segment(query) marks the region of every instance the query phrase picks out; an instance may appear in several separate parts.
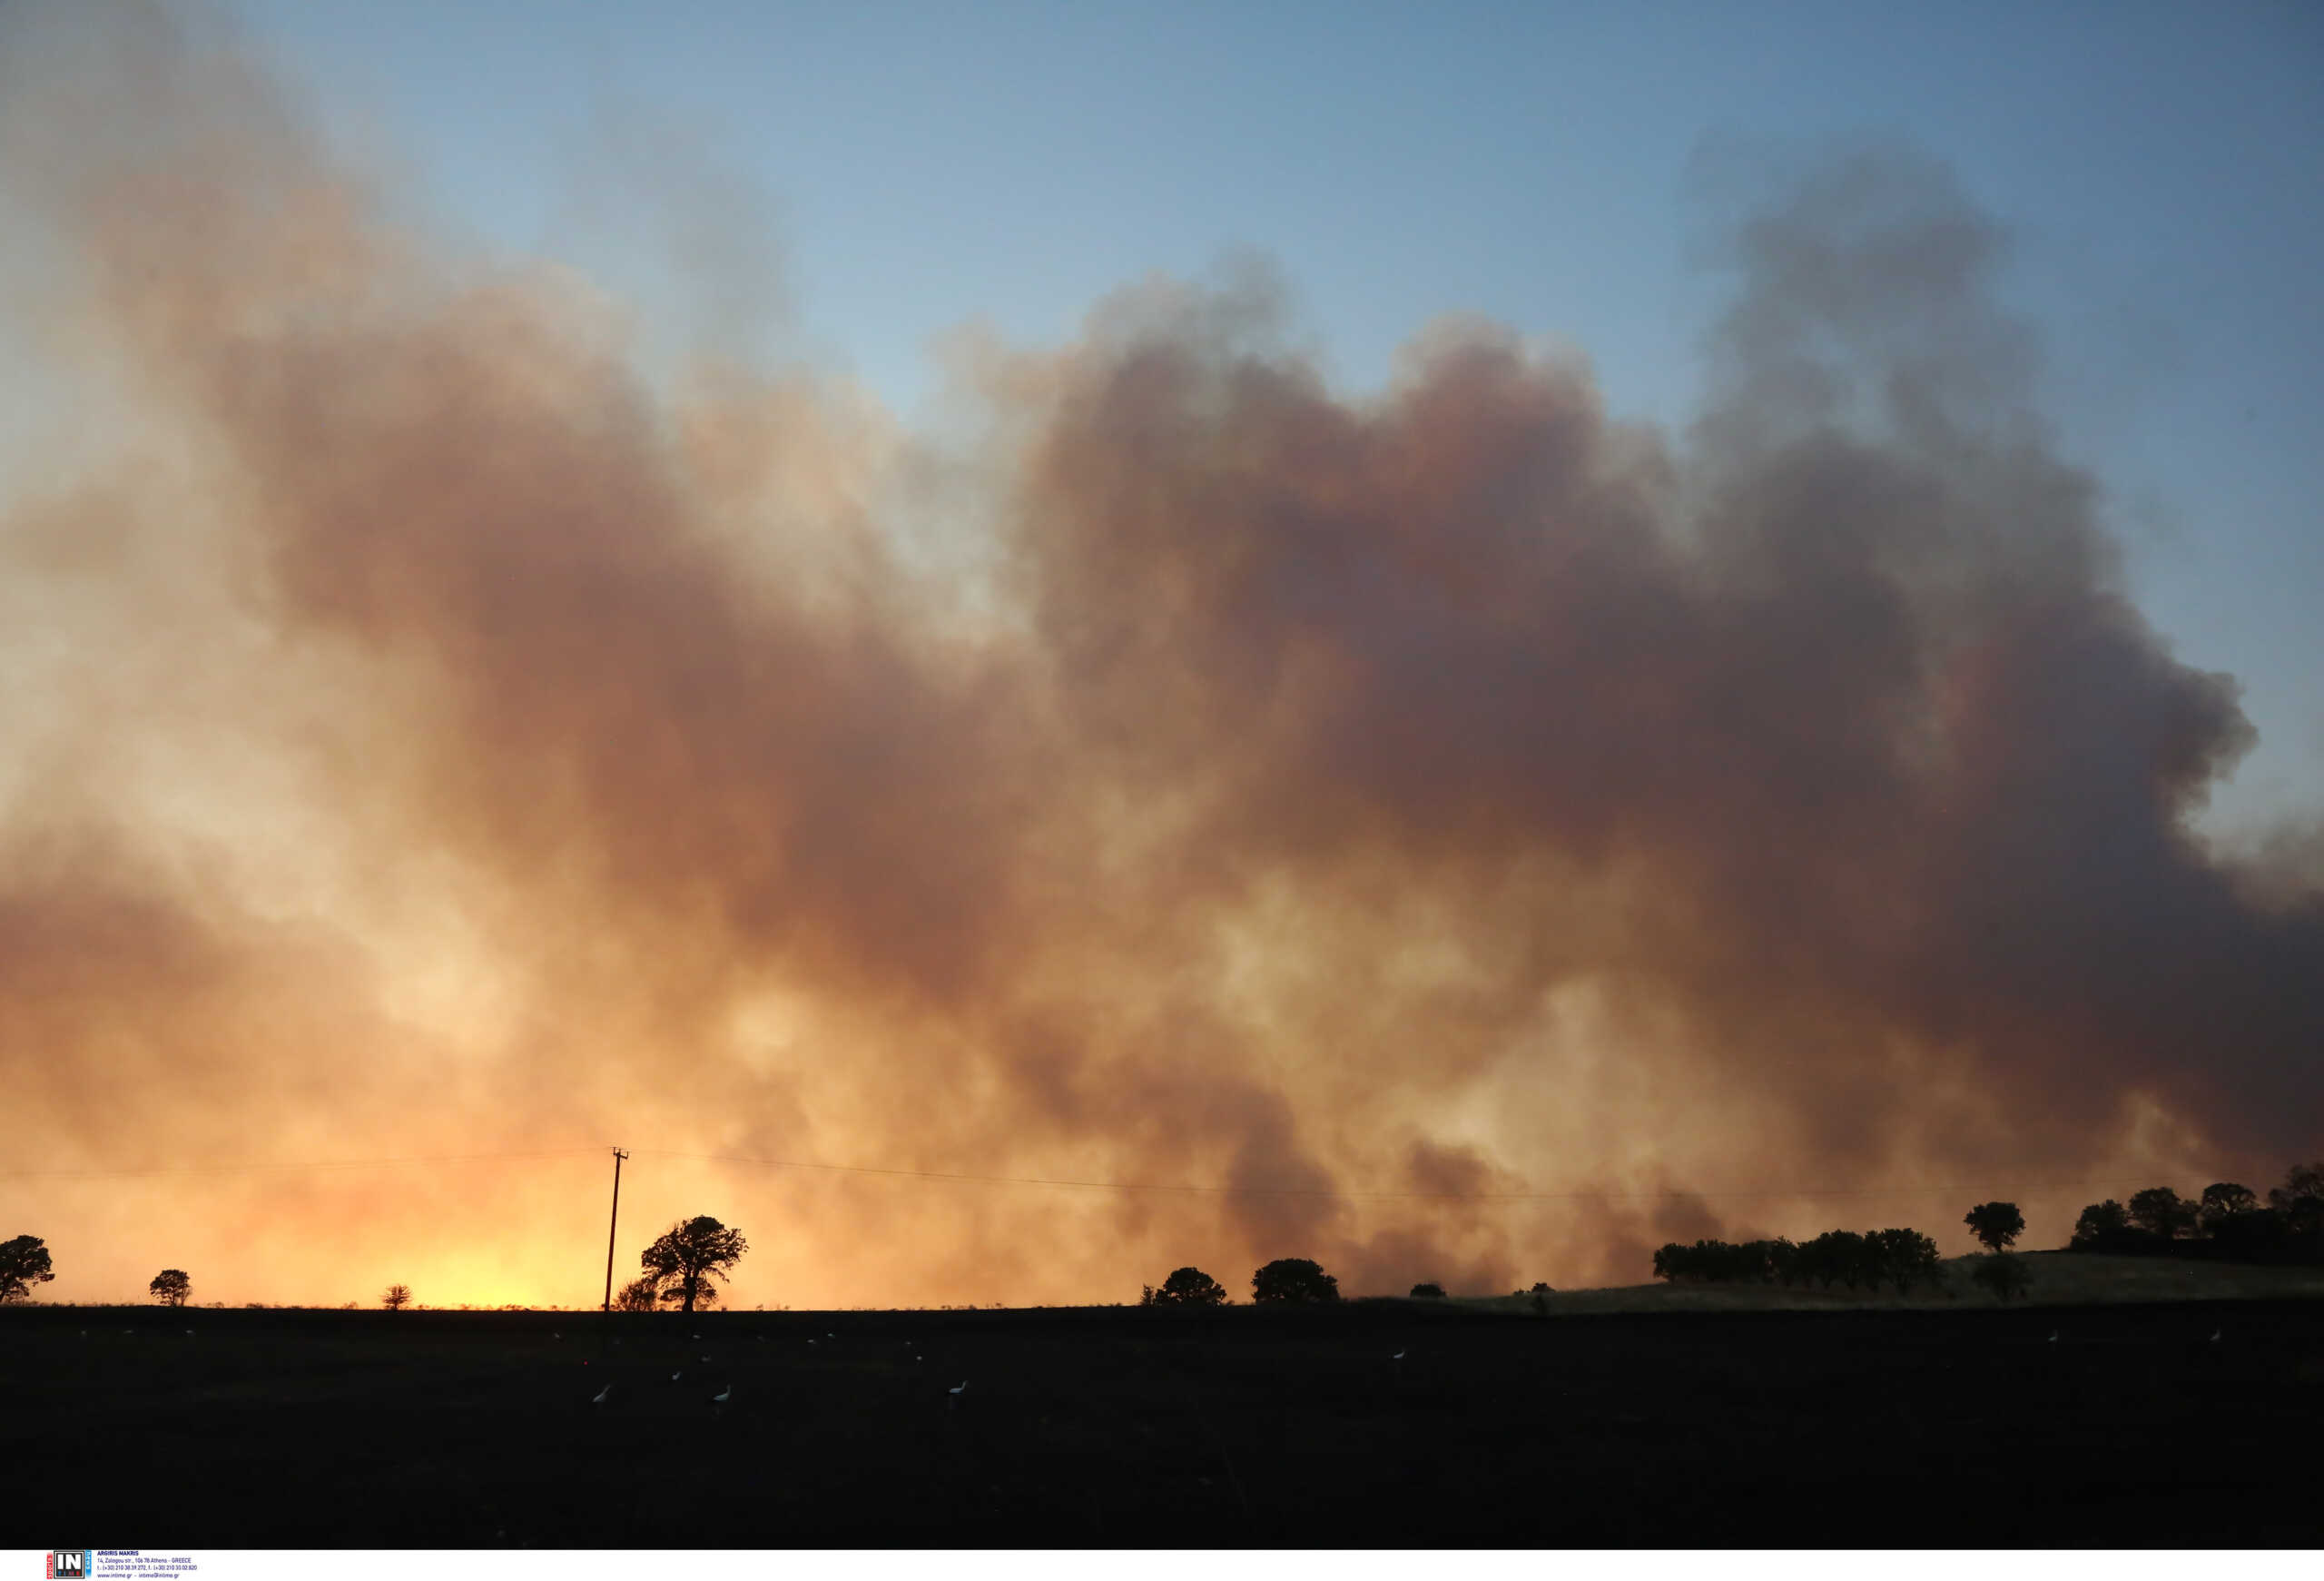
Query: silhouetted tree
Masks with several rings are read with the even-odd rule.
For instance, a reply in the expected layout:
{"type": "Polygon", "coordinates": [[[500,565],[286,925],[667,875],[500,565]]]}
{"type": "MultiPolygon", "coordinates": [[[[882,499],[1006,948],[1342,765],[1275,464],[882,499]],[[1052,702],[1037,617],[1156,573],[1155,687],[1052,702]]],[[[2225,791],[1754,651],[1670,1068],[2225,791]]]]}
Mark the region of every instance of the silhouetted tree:
{"type": "Polygon", "coordinates": [[[2324,1201],[2324,1161],[2294,1166],[2288,1171],[2284,1184],[2269,1191],[2270,1206],[2280,1210],[2289,1210],[2304,1201],[2324,1201]]]}
{"type": "Polygon", "coordinates": [[[1865,1238],[1877,1277],[1891,1281],[1899,1294],[1907,1293],[1915,1284],[1941,1282],[1941,1255],[1932,1238],[1910,1229],[1894,1228],[1875,1231],[1865,1238]]]}
{"type": "Polygon", "coordinates": [[[392,1311],[399,1311],[410,1303],[412,1297],[409,1287],[400,1283],[389,1285],[382,1294],[381,1304],[384,1308],[392,1311]]]}
{"type": "Polygon", "coordinates": [[[148,1291],[161,1303],[173,1307],[182,1307],[190,1297],[190,1277],[181,1270],[164,1270],[151,1281],[148,1291]]]}
{"type": "Polygon", "coordinates": [[[1876,1286],[1890,1276],[1887,1250],[1854,1232],[1830,1231],[1802,1246],[1784,1237],[1738,1243],[1706,1239],[1691,1244],[1668,1243],[1653,1255],[1655,1276],[1677,1282],[1780,1283],[1787,1287],[1812,1280],[1827,1289],[1835,1282],[1846,1282],[1850,1289],[1876,1286]]]}
{"type": "Polygon", "coordinates": [[[701,1306],[714,1304],[718,1295],[709,1280],[728,1280],[731,1268],[748,1251],[747,1242],[739,1230],[726,1228],[713,1217],[700,1216],[676,1223],[641,1254],[641,1266],[655,1278],[662,1301],[678,1304],[689,1314],[701,1306]]]}
{"type": "Polygon", "coordinates": [[[1226,1304],[1229,1299],[1225,1289],[1208,1275],[1198,1269],[1187,1265],[1174,1270],[1160,1288],[1146,1287],[1141,1305],[1151,1306],[1171,1305],[1214,1306],[1226,1304]]]}
{"type": "Polygon", "coordinates": [[[1701,1240],[1689,1246],[1671,1242],[1656,1251],[1652,1267],[1657,1276],[1676,1281],[1700,1282],[1766,1282],[1776,1277],[1777,1262],[1797,1268],[1797,1250],[1787,1241],[1756,1240],[1735,1245],[1716,1240],[1701,1240]]]}
{"type": "Polygon", "coordinates": [[[2192,1234],[2197,1223],[2197,1204],[2181,1199],[2171,1188],[2158,1186],[2135,1192],[2128,1206],[2127,1216],[2131,1223],[2152,1236],[2167,1240],[2192,1234]]]}
{"type": "Polygon", "coordinates": [[[1424,1281],[1413,1286],[1409,1293],[1411,1298],[1441,1299],[1445,1298],[1445,1292],[1441,1284],[1432,1281],[1424,1281]]]}
{"type": "Polygon", "coordinates": [[[2270,1208],[2281,1222],[2283,1232],[2295,1247],[2308,1255],[2324,1255],[2324,1161],[2291,1167],[2282,1186],[2270,1190],[2269,1196],[2270,1208]]]}
{"type": "Polygon", "coordinates": [[[1995,1201],[1972,1207],[1964,1220],[1975,1237],[1991,1252],[1997,1254],[2006,1251],[2023,1232],[2025,1227],[2022,1211],[2013,1203],[1995,1201]]]}
{"type": "Polygon", "coordinates": [[[21,1235],[0,1245],[0,1302],[13,1303],[29,1300],[31,1285],[50,1281],[54,1278],[51,1255],[41,1238],[30,1235],[21,1235]]]}
{"type": "Polygon", "coordinates": [[[2258,1195],[2250,1188],[2235,1182],[2215,1182],[2204,1188],[2200,1197],[2197,1210],[2199,1225],[2206,1234],[2217,1234],[2224,1222],[2239,1215],[2255,1212],[2259,1207],[2258,1195]]]}
{"type": "Polygon", "coordinates": [[[2078,1218],[2070,1243],[2075,1250],[2092,1250],[2121,1242],[2131,1227],[2128,1211],[2119,1201],[2111,1199],[2086,1207],[2078,1218]]]}
{"type": "Polygon", "coordinates": [[[1976,1283],[2003,1302],[2024,1293],[2031,1285],[2031,1275],[2023,1260],[2015,1255],[1996,1250],[1993,1256],[1976,1260],[1971,1272],[1976,1283]]]}
{"type": "Polygon", "coordinates": [[[660,1284],[657,1277],[649,1273],[629,1282],[615,1291],[612,1299],[613,1310],[625,1312],[653,1311],[657,1309],[660,1297],[660,1284]]]}
{"type": "Polygon", "coordinates": [[[1256,1270],[1253,1278],[1254,1301],[1260,1303],[1334,1302],[1340,1299],[1336,1279],[1309,1259],[1279,1259],[1256,1270]]]}
{"type": "Polygon", "coordinates": [[[1537,1281],[1531,1288],[1531,1293],[1541,1295],[1554,1293],[1551,1287],[1545,1281],[1537,1281]]]}
{"type": "Polygon", "coordinates": [[[1802,1279],[1813,1279],[1827,1290],[1837,1280],[1855,1290],[1868,1282],[1876,1284],[1879,1275],[1876,1263],[1870,1255],[1866,1238],[1855,1231],[1827,1231],[1799,1247],[1797,1261],[1802,1279]]]}

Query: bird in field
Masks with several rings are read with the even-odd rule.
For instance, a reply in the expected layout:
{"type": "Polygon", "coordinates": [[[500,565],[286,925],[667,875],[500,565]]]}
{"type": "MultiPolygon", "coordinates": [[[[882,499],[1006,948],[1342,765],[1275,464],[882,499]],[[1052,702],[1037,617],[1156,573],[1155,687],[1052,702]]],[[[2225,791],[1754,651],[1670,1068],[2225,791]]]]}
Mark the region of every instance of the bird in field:
{"type": "Polygon", "coordinates": [[[713,1359],[709,1355],[705,1355],[701,1358],[702,1362],[706,1365],[711,1364],[713,1359]]]}
{"type": "Polygon", "coordinates": [[[1406,1352],[1401,1349],[1393,1355],[1392,1359],[1400,1362],[1404,1359],[1406,1352]]]}
{"type": "Polygon", "coordinates": [[[965,1379],[960,1385],[951,1388],[948,1392],[952,1396],[957,1397],[963,1393],[969,1383],[965,1379]]]}
{"type": "Polygon", "coordinates": [[[562,1338],[561,1332],[553,1332],[552,1339],[555,1341],[561,1341],[562,1338]]]}
{"type": "Polygon", "coordinates": [[[2060,1338],[2058,1330],[2053,1329],[2047,1338],[2046,1343],[2056,1344],[2060,1338]]]}
{"type": "Polygon", "coordinates": [[[671,1379],[673,1383],[679,1381],[683,1375],[681,1371],[674,1371],[671,1379]]]}
{"type": "Polygon", "coordinates": [[[2210,1342],[2215,1344],[2220,1343],[2221,1339],[2222,1329],[2215,1329],[2210,1339],[2210,1342]]]}
{"type": "Polygon", "coordinates": [[[724,1405],[731,1401],[733,1391],[731,1382],[726,1389],[713,1397],[711,1402],[714,1405],[724,1405]]]}
{"type": "Polygon", "coordinates": [[[591,1403],[595,1405],[601,1406],[606,1403],[611,1394],[613,1386],[609,1383],[593,1398],[591,1403]]]}

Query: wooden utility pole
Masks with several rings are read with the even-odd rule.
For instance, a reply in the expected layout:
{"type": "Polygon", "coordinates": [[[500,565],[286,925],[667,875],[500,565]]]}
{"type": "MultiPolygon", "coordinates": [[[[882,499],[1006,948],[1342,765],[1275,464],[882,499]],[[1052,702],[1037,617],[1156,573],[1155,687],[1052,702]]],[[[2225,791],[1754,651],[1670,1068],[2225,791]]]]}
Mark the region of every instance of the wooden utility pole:
{"type": "Polygon", "coordinates": [[[614,1177],[611,1221],[609,1225],[608,1249],[604,1310],[609,1314],[615,1239],[617,1231],[620,1171],[621,1163],[628,1155],[617,1147],[612,1150],[615,1163],[614,1177]]]}

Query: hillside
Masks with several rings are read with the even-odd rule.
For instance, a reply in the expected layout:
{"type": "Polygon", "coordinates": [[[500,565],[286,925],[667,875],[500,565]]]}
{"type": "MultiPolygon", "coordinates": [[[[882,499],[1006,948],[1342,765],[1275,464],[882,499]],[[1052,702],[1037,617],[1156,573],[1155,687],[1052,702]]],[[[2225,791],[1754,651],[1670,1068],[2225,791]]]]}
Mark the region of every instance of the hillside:
{"type": "MultiPolygon", "coordinates": [[[[2324,1269],[2272,1267],[2168,1259],[2035,1251],[2019,1254],[2033,1275],[2032,1290],[2011,1306],[2059,1306],[2324,1296],[2324,1269]]],[[[1972,1281],[1971,1271],[1978,1256],[1947,1260],[1943,1290],[1920,1290],[1911,1296],[1775,1285],[1649,1284],[1557,1292],[1547,1297],[1551,1315],[1634,1312],[1957,1309],[1999,1305],[1972,1281]]],[[[1460,1304],[1491,1309],[1531,1310],[1531,1296],[1468,1299],[1460,1304]]]]}

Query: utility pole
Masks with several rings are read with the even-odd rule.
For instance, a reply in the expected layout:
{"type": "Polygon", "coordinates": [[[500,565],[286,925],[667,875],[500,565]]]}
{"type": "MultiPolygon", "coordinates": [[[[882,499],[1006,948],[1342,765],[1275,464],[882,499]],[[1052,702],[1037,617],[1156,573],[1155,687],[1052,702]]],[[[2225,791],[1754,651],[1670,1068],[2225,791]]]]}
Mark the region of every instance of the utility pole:
{"type": "Polygon", "coordinates": [[[617,1231],[620,1171],[621,1162],[629,1155],[617,1147],[613,1150],[615,1164],[611,1220],[609,1224],[608,1250],[604,1311],[609,1314],[615,1239],[617,1231]]]}

